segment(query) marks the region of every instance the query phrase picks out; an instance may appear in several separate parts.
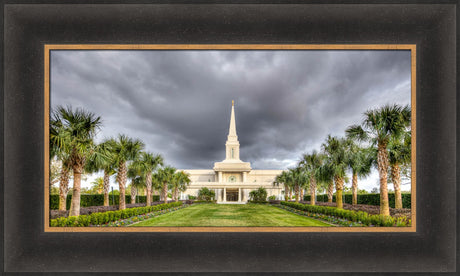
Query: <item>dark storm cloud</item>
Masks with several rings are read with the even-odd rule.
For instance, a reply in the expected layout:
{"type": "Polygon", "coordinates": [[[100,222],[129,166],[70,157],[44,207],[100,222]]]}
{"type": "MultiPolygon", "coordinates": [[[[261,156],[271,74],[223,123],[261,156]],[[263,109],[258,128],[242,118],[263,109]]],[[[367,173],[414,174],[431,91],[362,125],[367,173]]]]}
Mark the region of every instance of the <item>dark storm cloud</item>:
{"type": "Polygon", "coordinates": [[[145,142],[147,150],[162,154],[168,163],[179,168],[211,169],[214,162],[224,160],[224,146],[228,129],[231,105],[231,100],[235,99],[236,122],[241,148],[241,159],[252,163],[252,168],[265,169],[279,169],[294,164],[302,153],[319,148],[327,134],[342,135],[346,126],[361,122],[363,111],[389,103],[410,104],[410,51],[52,51],[51,95],[52,106],[70,104],[75,107],[81,106],[101,116],[105,122],[98,139],[123,133],[139,138],[145,142]]]}

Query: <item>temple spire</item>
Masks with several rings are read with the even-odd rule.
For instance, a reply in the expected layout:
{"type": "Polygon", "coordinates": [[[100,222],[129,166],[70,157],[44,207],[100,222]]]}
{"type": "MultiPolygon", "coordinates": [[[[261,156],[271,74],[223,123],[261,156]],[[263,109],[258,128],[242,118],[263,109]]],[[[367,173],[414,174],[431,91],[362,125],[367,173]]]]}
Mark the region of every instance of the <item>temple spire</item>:
{"type": "MultiPolygon", "coordinates": [[[[214,168],[215,172],[220,172],[219,177],[222,181],[222,176],[221,172],[247,172],[251,171],[250,162],[244,162],[240,160],[240,146],[237,135],[236,129],[234,103],[232,99],[232,104],[228,137],[225,144],[226,152],[226,158],[221,162],[216,162],[214,168]]],[[[243,180],[245,183],[245,175],[239,181],[243,180]]]]}
{"type": "Polygon", "coordinates": [[[228,137],[227,141],[236,141],[238,140],[236,131],[236,127],[234,109],[234,102],[232,99],[232,105],[230,123],[229,128],[228,137]]]}

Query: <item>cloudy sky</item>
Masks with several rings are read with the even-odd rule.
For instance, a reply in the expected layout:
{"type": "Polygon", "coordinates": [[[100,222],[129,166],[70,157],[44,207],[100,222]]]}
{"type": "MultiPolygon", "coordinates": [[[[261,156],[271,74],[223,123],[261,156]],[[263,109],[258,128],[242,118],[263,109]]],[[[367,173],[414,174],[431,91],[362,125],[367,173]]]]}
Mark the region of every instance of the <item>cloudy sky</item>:
{"type": "MultiPolygon", "coordinates": [[[[283,169],[295,166],[302,154],[319,148],[328,134],[342,136],[346,127],[361,122],[363,112],[387,103],[410,104],[410,51],[326,51],[322,50],[274,51],[182,51],[72,51],[66,50],[51,52],[51,107],[66,105],[84,108],[102,117],[103,125],[97,136],[98,141],[121,133],[143,140],[148,151],[161,154],[168,164],[180,169],[212,169],[214,163],[225,158],[225,144],[229,124],[231,101],[235,99],[235,111],[237,131],[240,143],[240,156],[243,161],[250,162],[253,169],[283,169]]],[[[377,186],[377,175],[374,171],[370,178],[360,181],[360,188],[372,189],[377,186]]]]}

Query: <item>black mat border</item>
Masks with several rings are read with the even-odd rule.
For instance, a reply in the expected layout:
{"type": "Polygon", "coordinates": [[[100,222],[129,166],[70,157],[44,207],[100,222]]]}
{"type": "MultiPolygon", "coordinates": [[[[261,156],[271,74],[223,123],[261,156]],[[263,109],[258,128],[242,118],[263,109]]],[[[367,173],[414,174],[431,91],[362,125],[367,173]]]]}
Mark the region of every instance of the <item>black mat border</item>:
{"type": "Polygon", "coordinates": [[[131,4],[122,7],[106,6],[101,7],[58,5],[37,6],[27,5],[5,5],[4,45],[5,49],[4,140],[4,221],[4,271],[185,271],[388,271],[452,271],[456,265],[456,134],[456,48],[456,21],[454,5],[349,5],[338,8],[326,5],[261,5],[256,7],[249,5],[179,5],[143,6],[136,10],[136,5],[131,4]],[[418,71],[417,76],[417,233],[135,233],[43,233],[43,182],[36,179],[43,179],[43,43],[120,43],[240,44],[244,43],[265,44],[308,44],[317,43],[340,44],[384,44],[388,43],[417,44],[418,71]]]}

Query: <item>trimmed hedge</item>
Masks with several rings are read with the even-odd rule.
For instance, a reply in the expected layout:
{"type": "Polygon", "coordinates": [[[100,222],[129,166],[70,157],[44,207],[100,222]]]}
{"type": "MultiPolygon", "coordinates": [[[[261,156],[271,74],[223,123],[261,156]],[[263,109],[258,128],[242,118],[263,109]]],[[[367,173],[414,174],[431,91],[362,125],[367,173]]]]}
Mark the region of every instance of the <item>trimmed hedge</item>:
{"type": "MultiPolygon", "coordinates": [[[[376,194],[358,194],[358,204],[362,204],[380,206],[380,194],[376,194]]],[[[411,209],[411,193],[402,193],[402,200],[403,208],[411,209]]],[[[389,204],[391,208],[395,208],[395,197],[394,193],[389,193],[389,204]]],[[[352,194],[344,194],[344,203],[352,204],[352,194]]],[[[317,195],[317,201],[322,202],[328,202],[327,194],[322,195],[317,195]]],[[[310,195],[304,195],[304,201],[310,201],[310,195]]],[[[333,198],[333,202],[336,202],[336,197],[334,193],[333,198]]]]}
{"type": "Polygon", "coordinates": [[[90,215],[71,216],[67,218],[63,217],[55,219],[50,220],[50,227],[86,227],[92,225],[100,225],[122,219],[125,219],[134,216],[146,214],[151,212],[158,211],[175,207],[181,206],[183,202],[171,202],[173,203],[160,204],[158,205],[141,207],[124,209],[125,210],[111,211],[98,213],[94,213],[90,215]]]}
{"type": "MultiPolygon", "coordinates": [[[[80,206],[82,207],[99,206],[103,206],[104,200],[104,194],[92,194],[90,195],[81,195],[80,206]]],[[[55,210],[59,209],[59,195],[54,194],[50,196],[50,209],[55,210]]],[[[109,205],[119,205],[119,195],[114,195],[114,204],[112,204],[112,196],[113,195],[109,194],[109,205]]],[[[70,208],[72,195],[71,192],[67,195],[66,202],[66,209],[69,210],[70,208]]],[[[138,203],[146,203],[146,196],[137,196],[138,203]]],[[[125,195],[125,201],[128,205],[131,201],[131,195],[125,195]]],[[[159,195],[153,195],[153,202],[159,201],[159,195]]]]}
{"type": "Polygon", "coordinates": [[[349,210],[339,209],[335,207],[320,206],[303,204],[299,203],[282,201],[281,204],[292,208],[313,213],[325,214],[326,215],[333,216],[349,220],[355,222],[360,222],[367,226],[371,225],[378,226],[392,227],[393,226],[410,226],[411,220],[405,217],[394,218],[390,216],[376,215],[370,215],[366,212],[358,211],[358,212],[349,210]]]}

